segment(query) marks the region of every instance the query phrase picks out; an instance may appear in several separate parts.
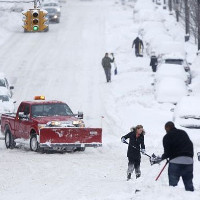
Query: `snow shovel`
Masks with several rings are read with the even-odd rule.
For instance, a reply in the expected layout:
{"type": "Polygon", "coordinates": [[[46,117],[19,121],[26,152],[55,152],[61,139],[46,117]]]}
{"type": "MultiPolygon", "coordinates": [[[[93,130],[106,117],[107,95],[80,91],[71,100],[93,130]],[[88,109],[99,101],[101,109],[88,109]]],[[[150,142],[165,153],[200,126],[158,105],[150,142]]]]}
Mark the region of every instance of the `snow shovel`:
{"type": "Polygon", "coordinates": [[[155,181],[157,181],[161,175],[165,168],[169,162],[169,160],[167,160],[165,164],[156,178],[155,181]]]}
{"type": "MultiPolygon", "coordinates": [[[[145,153],[142,153],[142,151],[138,149],[134,146],[131,145],[131,147],[132,147],[139,151],[144,155],[145,155],[150,158],[151,161],[151,156],[145,153]]],[[[125,144],[130,144],[128,142],[124,141],[125,144]]]]}
{"type": "Polygon", "coordinates": [[[142,57],[143,57],[143,47],[141,51],[141,46],[140,44],[139,51],[139,55],[137,56],[142,57]]]}
{"type": "Polygon", "coordinates": [[[117,66],[115,60],[114,62],[114,67],[115,67],[114,71],[114,75],[117,75],[118,71],[117,70],[117,66]]]}

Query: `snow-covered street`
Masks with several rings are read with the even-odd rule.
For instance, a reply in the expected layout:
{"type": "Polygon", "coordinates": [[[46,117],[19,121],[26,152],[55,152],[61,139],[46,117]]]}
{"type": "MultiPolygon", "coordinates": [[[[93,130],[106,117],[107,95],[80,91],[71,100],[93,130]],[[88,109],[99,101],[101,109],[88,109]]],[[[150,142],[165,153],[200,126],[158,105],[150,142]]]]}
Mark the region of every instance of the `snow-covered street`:
{"type": "MultiPolygon", "coordinates": [[[[50,30],[46,33],[24,33],[22,28],[21,13],[11,13],[18,20],[17,24],[8,20],[9,28],[2,29],[8,36],[0,38],[0,72],[4,72],[15,86],[13,99],[17,101],[16,108],[23,100],[32,100],[37,95],[44,95],[49,100],[60,100],[65,102],[72,108],[73,112],[83,111],[86,127],[103,127],[103,146],[98,148],[86,148],[85,152],[63,153],[35,153],[25,146],[11,150],[5,147],[4,140],[0,140],[0,199],[5,200],[15,199],[20,200],[51,200],[55,199],[66,200],[143,200],[151,199],[158,200],[197,200],[200,195],[200,163],[197,159],[197,154],[200,150],[200,135],[199,130],[186,129],[194,145],[194,182],[195,192],[186,192],[181,179],[179,185],[174,188],[168,186],[167,167],[157,182],[155,179],[164,165],[165,161],[158,165],[151,166],[147,156],[142,156],[141,167],[142,177],[136,180],[134,176],[130,181],[126,182],[127,159],[126,155],[127,145],[120,142],[121,136],[127,134],[132,126],[142,124],[146,132],[145,137],[146,152],[150,154],[163,155],[162,139],[165,134],[164,126],[167,121],[172,121],[173,112],[170,111],[175,105],[157,103],[154,96],[153,79],[153,73],[149,65],[150,59],[144,50],[144,57],[135,57],[134,51],[131,47],[133,40],[137,36],[143,22],[138,19],[136,9],[142,6],[146,8],[154,8],[153,0],[140,0],[126,1],[124,6],[120,0],[68,0],[61,8],[62,15],[60,24],[50,24],[50,30]],[[114,75],[112,67],[112,82],[107,84],[101,61],[106,52],[114,52],[118,69],[118,74],[114,75]],[[137,188],[140,192],[134,193],[137,188]]],[[[192,43],[186,46],[191,60],[195,57],[196,46],[192,43]]],[[[165,18],[167,22],[163,24],[163,28],[174,23],[172,16],[168,17],[167,10],[161,17],[165,18]]],[[[179,41],[176,37],[180,27],[176,27],[168,34],[172,39],[179,41]]],[[[191,86],[196,88],[196,81],[200,76],[200,70],[192,69],[196,79],[191,86]]],[[[155,9],[155,16],[159,15],[160,9],[155,9]]],[[[2,17],[9,18],[8,12],[2,17]]]]}

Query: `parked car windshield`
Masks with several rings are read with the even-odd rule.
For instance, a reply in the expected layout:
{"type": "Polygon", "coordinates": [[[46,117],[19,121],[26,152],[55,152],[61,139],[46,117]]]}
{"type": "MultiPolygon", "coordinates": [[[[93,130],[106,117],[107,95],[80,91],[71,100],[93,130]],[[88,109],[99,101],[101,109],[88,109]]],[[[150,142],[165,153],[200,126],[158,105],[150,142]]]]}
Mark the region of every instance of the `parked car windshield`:
{"type": "Polygon", "coordinates": [[[49,14],[52,13],[56,13],[58,11],[54,8],[47,8],[45,9],[49,14]]]}
{"type": "Polygon", "coordinates": [[[181,59],[165,59],[165,63],[168,64],[175,64],[182,65],[183,64],[183,60],[181,59]]]}
{"type": "Polygon", "coordinates": [[[5,87],[6,87],[6,84],[4,79],[0,79],[0,86],[5,87]]]}
{"type": "Polygon", "coordinates": [[[5,101],[9,101],[9,97],[6,95],[0,95],[0,101],[4,102],[5,101]]]}
{"type": "Polygon", "coordinates": [[[45,116],[72,116],[73,114],[73,113],[67,104],[65,104],[59,103],[61,104],[55,103],[57,104],[48,104],[32,105],[31,109],[33,118],[34,117],[45,116]]]}

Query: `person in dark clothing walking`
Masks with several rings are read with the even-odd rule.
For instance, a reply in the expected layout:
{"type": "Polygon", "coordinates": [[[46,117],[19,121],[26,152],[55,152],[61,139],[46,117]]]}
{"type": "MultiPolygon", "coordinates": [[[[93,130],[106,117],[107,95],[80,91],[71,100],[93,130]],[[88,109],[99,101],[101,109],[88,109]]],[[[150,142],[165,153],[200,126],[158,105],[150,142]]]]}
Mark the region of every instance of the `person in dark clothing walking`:
{"type": "Polygon", "coordinates": [[[128,159],[129,163],[128,161],[127,179],[128,181],[131,177],[131,175],[135,169],[136,178],[139,178],[141,174],[140,167],[141,157],[140,150],[143,153],[145,153],[144,134],[143,126],[142,125],[138,125],[130,130],[132,131],[128,133],[128,134],[121,137],[121,141],[124,143],[128,143],[126,141],[129,137],[129,142],[127,154],[128,159]],[[141,146],[141,150],[140,149],[141,146]]]}
{"type": "Polygon", "coordinates": [[[157,71],[158,60],[154,52],[152,52],[150,63],[151,68],[152,66],[152,71],[155,72],[157,71]]]}
{"type": "Polygon", "coordinates": [[[143,42],[139,37],[135,37],[137,38],[133,41],[132,45],[132,49],[135,45],[135,53],[136,57],[141,56],[141,50],[143,50],[144,46],[143,47],[143,42]]]}
{"type": "Polygon", "coordinates": [[[105,53],[105,56],[102,60],[102,65],[104,69],[106,77],[107,82],[111,82],[111,63],[115,62],[114,61],[114,55],[112,52],[111,54],[113,58],[111,59],[108,55],[108,53],[105,53]]]}
{"type": "Polygon", "coordinates": [[[169,180],[169,185],[172,186],[177,186],[180,178],[181,176],[185,187],[186,192],[187,191],[194,191],[193,181],[193,154],[194,156],[193,148],[193,144],[186,132],[182,130],[176,128],[173,122],[170,121],[165,124],[166,135],[163,137],[163,141],[164,153],[161,157],[157,157],[153,163],[153,164],[158,163],[165,159],[169,158],[168,176],[169,180]]]}

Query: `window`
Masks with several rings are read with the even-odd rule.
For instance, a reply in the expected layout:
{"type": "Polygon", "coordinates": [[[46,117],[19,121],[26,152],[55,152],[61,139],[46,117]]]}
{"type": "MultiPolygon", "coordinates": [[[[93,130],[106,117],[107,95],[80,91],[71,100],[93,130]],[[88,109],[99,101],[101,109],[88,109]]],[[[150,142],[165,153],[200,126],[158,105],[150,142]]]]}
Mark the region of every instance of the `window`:
{"type": "Polygon", "coordinates": [[[72,116],[73,114],[73,113],[67,104],[57,103],[55,104],[48,104],[36,105],[32,105],[31,111],[32,109],[32,115],[33,117],[52,116],[72,116]]]}

